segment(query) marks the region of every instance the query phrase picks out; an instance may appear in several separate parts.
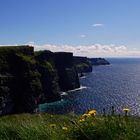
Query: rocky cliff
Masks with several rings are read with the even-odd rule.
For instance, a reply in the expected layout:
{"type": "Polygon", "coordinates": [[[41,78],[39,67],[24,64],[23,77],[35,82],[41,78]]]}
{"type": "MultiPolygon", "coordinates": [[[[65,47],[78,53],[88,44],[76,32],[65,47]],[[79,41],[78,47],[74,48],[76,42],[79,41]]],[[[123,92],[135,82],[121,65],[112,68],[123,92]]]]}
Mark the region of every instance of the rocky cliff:
{"type": "Polygon", "coordinates": [[[63,52],[59,53],[53,53],[49,51],[42,51],[34,53],[34,48],[29,46],[10,46],[6,47],[0,47],[0,114],[11,114],[13,113],[34,112],[39,103],[50,102],[62,99],[60,97],[60,91],[65,91],[80,87],[78,76],[77,72],[73,64],[73,53],[67,53],[63,52]]]}
{"type": "Polygon", "coordinates": [[[42,103],[47,102],[51,102],[56,101],[61,99],[60,96],[60,90],[59,86],[58,79],[59,78],[57,72],[54,61],[54,53],[53,53],[49,51],[39,51],[41,52],[36,52],[35,54],[35,58],[37,62],[37,68],[40,74],[41,74],[41,78],[40,78],[42,86],[42,93],[41,100],[40,102],[42,103]]]}
{"type": "Polygon", "coordinates": [[[74,64],[78,72],[79,73],[83,73],[92,72],[92,65],[89,59],[86,57],[74,56],[73,59],[74,64]]]}
{"type": "Polygon", "coordinates": [[[40,75],[36,69],[36,63],[33,56],[34,52],[33,51],[33,47],[25,46],[21,46],[15,47],[11,46],[9,47],[0,47],[0,110],[1,114],[21,113],[24,112],[33,112],[34,108],[36,107],[35,100],[41,93],[40,75]]]}
{"type": "Polygon", "coordinates": [[[89,61],[91,61],[92,65],[109,65],[110,64],[106,59],[102,58],[89,58],[89,61]]]}
{"type": "Polygon", "coordinates": [[[71,53],[61,52],[57,52],[59,53],[55,53],[55,64],[58,74],[59,79],[59,83],[61,91],[65,91],[70,90],[77,88],[81,87],[80,86],[79,81],[78,74],[75,67],[74,68],[73,59],[73,54],[71,53]]]}

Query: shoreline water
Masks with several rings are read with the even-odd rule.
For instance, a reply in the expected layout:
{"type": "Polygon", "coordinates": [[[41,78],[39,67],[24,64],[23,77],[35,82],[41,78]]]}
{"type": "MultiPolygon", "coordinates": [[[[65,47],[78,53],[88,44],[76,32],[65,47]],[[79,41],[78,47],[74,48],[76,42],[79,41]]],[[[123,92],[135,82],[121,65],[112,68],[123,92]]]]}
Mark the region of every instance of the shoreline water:
{"type": "Polygon", "coordinates": [[[73,90],[69,92],[71,94],[64,95],[64,100],[68,101],[68,104],[66,103],[62,112],[62,113],[74,110],[75,114],[80,114],[84,113],[87,109],[93,109],[99,110],[98,114],[102,114],[102,110],[104,107],[108,113],[113,105],[115,108],[115,113],[118,114],[123,111],[121,109],[127,107],[131,109],[130,114],[133,115],[140,116],[140,110],[139,112],[140,102],[139,96],[140,94],[139,90],[140,84],[140,73],[139,68],[140,70],[140,62],[134,59],[130,61],[135,61],[131,64],[129,62],[121,63],[124,62],[124,58],[119,64],[114,63],[108,66],[110,67],[103,66],[93,67],[93,72],[89,74],[84,78],[80,79],[81,85],[84,85],[85,88],[73,90]]]}

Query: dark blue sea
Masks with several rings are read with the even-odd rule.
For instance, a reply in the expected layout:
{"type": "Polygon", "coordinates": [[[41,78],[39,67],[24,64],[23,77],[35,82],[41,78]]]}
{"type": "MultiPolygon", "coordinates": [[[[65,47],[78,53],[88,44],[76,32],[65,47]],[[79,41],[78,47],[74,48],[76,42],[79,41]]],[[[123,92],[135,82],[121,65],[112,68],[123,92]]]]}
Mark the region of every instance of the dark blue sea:
{"type": "Polygon", "coordinates": [[[106,59],[111,63],[111,65],[99,66],[93,66],[93,72],[91,73],[86,74],[83,78],[80,79],[81,87],[81,88],[74,91],[70,91],[62,94],[62,100],[57,102],[46,104],[40,105],[40,110],[44,112],[59,114],[63,114],[71,112],[73,112],[77,114],[81,114],[85,113],[88,109],[96,109],[98,113],[98,114],[102,114],[103,110],[104,107],[108,115],[111,111],[111,107],[114,106],[116,115],[117,114],[121,114],[123,113],[122,109],[125,108],[129,108],[130,110],[129,114],[134,115],[139,115],[140,117],[140,59],[136,58],[108,58],[110,59],[106,59]]]}

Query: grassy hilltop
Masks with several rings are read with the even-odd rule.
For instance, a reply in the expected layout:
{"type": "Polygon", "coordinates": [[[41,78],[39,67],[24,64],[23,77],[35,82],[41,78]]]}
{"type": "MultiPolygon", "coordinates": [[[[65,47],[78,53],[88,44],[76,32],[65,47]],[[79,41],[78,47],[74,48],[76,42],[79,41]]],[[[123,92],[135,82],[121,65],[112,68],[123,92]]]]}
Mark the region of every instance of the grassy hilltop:
{"type": "Polygon", "coordinates": [[[139,140],[140,138],[140,118],[138,117],[120,116],[89,116],[85,118],[85,115],[81,116],[78,116],[73,114],[63,115],[53,115],[47,114],[43,113],[45,114],[25,114],[17,115],[5,116],[0,118],[0,139],[3,140],[139,140]]]}

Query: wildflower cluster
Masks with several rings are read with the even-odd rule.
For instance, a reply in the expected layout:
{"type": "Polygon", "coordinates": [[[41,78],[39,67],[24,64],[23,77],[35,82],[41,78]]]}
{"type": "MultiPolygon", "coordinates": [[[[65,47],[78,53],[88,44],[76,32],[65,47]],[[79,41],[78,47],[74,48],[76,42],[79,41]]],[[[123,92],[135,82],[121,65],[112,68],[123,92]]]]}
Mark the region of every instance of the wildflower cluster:
{"type": "Polygon", "coordinates": [[[91,117],[97,116],[96,115],[96,110],[89,110],[87,113],[83,114],[80,120],[79,121],[79,122],[83,122],[87,119],[91,117]]]}

